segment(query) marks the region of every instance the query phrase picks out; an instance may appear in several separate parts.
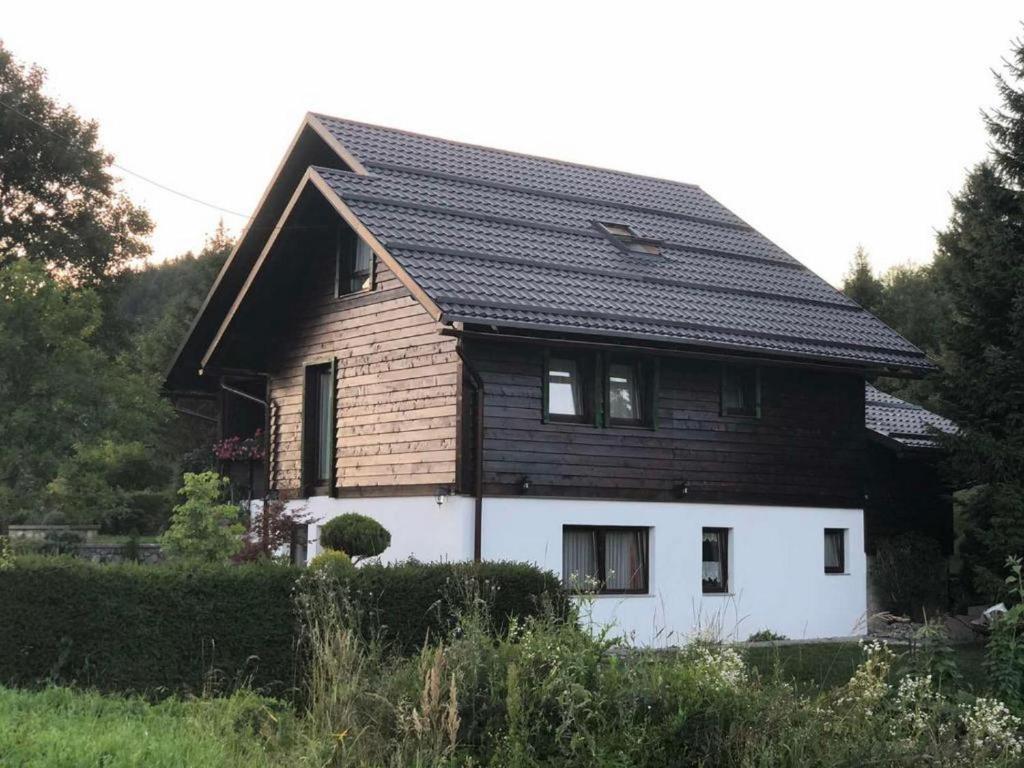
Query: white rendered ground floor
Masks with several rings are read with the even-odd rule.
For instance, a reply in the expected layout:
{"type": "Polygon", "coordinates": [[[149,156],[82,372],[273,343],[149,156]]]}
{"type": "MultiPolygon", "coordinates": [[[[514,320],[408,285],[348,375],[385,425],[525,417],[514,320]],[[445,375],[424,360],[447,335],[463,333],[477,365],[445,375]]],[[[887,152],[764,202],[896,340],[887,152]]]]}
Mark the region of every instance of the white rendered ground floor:
{"type": "MultiPolygon", "coordinates": [[[[588,609],[594,623],[611,624],[643,646],[682,644],[696,632],[707,631],[727,640],[743,640],[756,631],[767,629],[794,639],[851,636],[865,633],[866,569],[863,541],[863,511],[850,509],[710,504],[637,502],[500,497],[484,499],[481,532],[481,559],[526,561],[563,576],[563,548],[568,529],[642,529],[645,575],[642,594],[612,594],[595,596],[588,609]],[[705,593],[705,529],[716,529],[727,539],[724,592],[705,593]],[[835,567],[837,546],[841,548],[839,573],[835,567]]],[[[380,559],[391,563],[413,557],[421,561],[472,560],[474,547],[474,498],[454,495],[438,504],[434,497],[344,498],[315,497],[301,502],[315,522],[308,529],[308,558],[318,553],[318,526],[341,513],[356,512],[375,518],[392,533],[392,544],[380,559]]]]}

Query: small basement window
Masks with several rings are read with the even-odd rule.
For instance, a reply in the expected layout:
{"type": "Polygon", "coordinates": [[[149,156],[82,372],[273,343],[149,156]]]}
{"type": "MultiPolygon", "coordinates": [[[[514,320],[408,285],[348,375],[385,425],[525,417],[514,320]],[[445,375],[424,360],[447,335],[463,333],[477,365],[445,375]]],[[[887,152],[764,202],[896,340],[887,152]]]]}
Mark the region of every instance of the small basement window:
{"type": "Polygon", "coordinates": [[[642,527],[617,527],[563,526],[563,582],[569,589],[607,594],[647,594],[649,590],[649,529],[642,527]]]}
{"type": "Polygon", "coordinates": [[[846,530],[827,528],[824,532],[824,573],[829,574],[845,574],[845,564],[846,530]]]}
{"type": "Polygon", "coordinates": [[[720,594],[729,592],[729,575],[728,571],[729,561],[729,528],[702,528],[702,592],[706,594],[720,594]]]}
{"type": "Polygon", "coordinates": [[[760,371],[757,367],[726,365],[722,367],[721,386],[721,415],[754,418],[761,418],[761,392],[760,371]]]}

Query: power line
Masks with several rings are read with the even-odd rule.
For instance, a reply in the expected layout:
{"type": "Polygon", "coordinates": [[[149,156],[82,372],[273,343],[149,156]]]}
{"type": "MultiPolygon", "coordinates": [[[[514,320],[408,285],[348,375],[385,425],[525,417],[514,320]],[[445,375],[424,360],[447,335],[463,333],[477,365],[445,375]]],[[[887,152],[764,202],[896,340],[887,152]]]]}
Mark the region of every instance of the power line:
{"type": "MultiPolygon", "coordinates": [[[[193,202],[221,212],[242,218],[249,219],[247,215],[200,199],[166,185],[115,162],[111,162],[111,165],[121,171],[163,190],[193,202]]],[[[67,146],[78,149],[88,149],[70,138],[65,136],[0,99],[0,105],[62,140],[67,146]]]]}

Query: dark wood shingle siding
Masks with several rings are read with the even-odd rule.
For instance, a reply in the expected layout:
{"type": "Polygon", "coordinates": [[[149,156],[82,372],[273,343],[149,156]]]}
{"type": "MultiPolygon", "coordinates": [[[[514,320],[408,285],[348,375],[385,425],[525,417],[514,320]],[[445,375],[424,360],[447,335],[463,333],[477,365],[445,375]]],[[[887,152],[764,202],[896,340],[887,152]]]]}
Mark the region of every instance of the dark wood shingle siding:
{"type": "Polygon", "coordinates": [[[661,360],[657,431],[643,428],[598,428],[580,424],[541,423],[543,350],[522,345],[487,346],[477,341],[467,347],[467,356],[486,384],[484,491],[489,494],[517,494],[524,475],[530,478],[532,495],[861,507],[865,441],[863,425],[863,381],[859,376],[791,368],[764,368],[762,372],[762,418],[720,417],[720,363],[667,357],[661,360]],[[684,482],[689,490],[682,496],[677,488],[684,482]]]}
{"type": "Polygon", "coordinates": [[[334,261],[332,253],[309,257],[309,275],[298,295],[287,297],[296,309],[273,348],[279,350],[271,381],[271,397],[274,404],[274,455],[272,486],[286,496],[299,495],[301,471],[301,429],[304,364],[338,359],[336,478],[340,494],[357,489],[381,489],[454,482],[456,458],[456,384],[460,369],[453,339],[439,335],[437,324],[385,266],[378,263],[374,291],[336,299],[334,295],[334,261]]]}

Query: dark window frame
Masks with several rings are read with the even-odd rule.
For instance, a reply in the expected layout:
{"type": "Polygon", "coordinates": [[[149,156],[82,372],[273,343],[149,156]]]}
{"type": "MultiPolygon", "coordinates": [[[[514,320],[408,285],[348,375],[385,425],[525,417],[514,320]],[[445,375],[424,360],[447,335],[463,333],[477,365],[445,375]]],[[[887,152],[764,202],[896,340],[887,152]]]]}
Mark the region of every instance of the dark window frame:
{"type": "MultiPolygon", "coordinates": [[[[597,533],[597,561],[598,573],[597,578],[602,586],[594,594],[605,595],[631,594],[644,595],[650,594],[650,548],[651,526],[586,525],[574,524],[566,524],[562,526],[563,541],[566,531],[583,531],[597,533]],[[610,589],[606,587],[606,565],[605,560],[606,550],[604,534],[609,531],[620,533],[643,533],[644,550],[643,587],[639,589],[610,589]]],[[[566,580],[566,565],[563,561],[562,569],[563,584],[566,580]]]]}
{"type": "Polygon", "coordinates": [[[351,229],[343,225],[339,225],[336,238],[335,269],[335,279],[334,294],[335,298],[344,298],[365,293],[375,288],[376,278],[377,258],[371,247],[351,229]],[[356,273],[354,269],[357,252],[361,242],[370,252],[370,262],[368,270],[356,273]],[[357,276],[362,276],[362,284],[357,288],[353,288],[353,281],[357,276]]]}
{"type": "Polygon", "coordinates": [[[612,428],[624,428],[657,429],[657,413],[660,382],[660,363],[658,358],[612,355],[603,355],[601,368],[602,372],[603,398],[601,404],[604,416],[604,426],[612,428]],[[633,369],[633,374],[636,380],[637,403],[640,417],[634,419],[613,418],[611,414],[611,369],[613,365],[630,365],[633,369]]]}
{"type": "Polygon", "coordinates": [[[596,368],[594,355],[580,354],[575,352],[546,349],[543,358],[542,399],[543,422],[548,423],[559,423],[588,425],[596,425],[596,418],[600,411],[595,392],[594,372],[596,368]],[[583,411],[577,415],[550,413],[550,403],[551,369],[553,360],[567,360],[575,363],[580,391],[579,398],[583,411]]]}
{"type": "Polygon", "coordinates": [[[760,419],[762,415],[762,383],[761,368],[757,366],[726,363],[722,365],[720,373],[720,385],[719,389],[720,401],[719,413],[721,417],[726,418],[754,420],[760,419]],[[754,404],[749,411],[731,411],[727,409],[726,398],[727,378],[733,374],[754,375],[753,387],[754,404]]]}
{"type": "Polygon", "coordinates": [[[701,563],[705,562],[703,556],[704,534],[709,533],[715,533],[720,536],[721,548],[721,564],[722,578],[720,587],[709,586],[703,578],[703,572],[701,578],[702,594],[730,594],[730,571],[729,564],[731,529],[720,527],[701,527],[701,544],[702,552],[701,563]]]}
{"type": "Polygon", "coordinates": [[[847,529],[839,528],[824,528],[824,542],[827,542],[829,536],[838,534],[840,539],[839,558],[839,562],[838,566],[829,566],[826,559],[824,563],[824,574],[837,575],[846,574],[846,538],[847,529]]]}
{"type": "Polygon", "coordinates": [[[337,439],[337,359],[305,364],[303,370],[302,411],[301,420],[301,489],[305,496],[333,495],[336,481],[337,439]],[[317,469],[321,459],[320,450],[318,409],[316,405],[319,401],[318,378],[328,370],[331,387],[328,400],[327,422],[330,435],[328,446],[328,477],[320,478],[317,469]]]}

